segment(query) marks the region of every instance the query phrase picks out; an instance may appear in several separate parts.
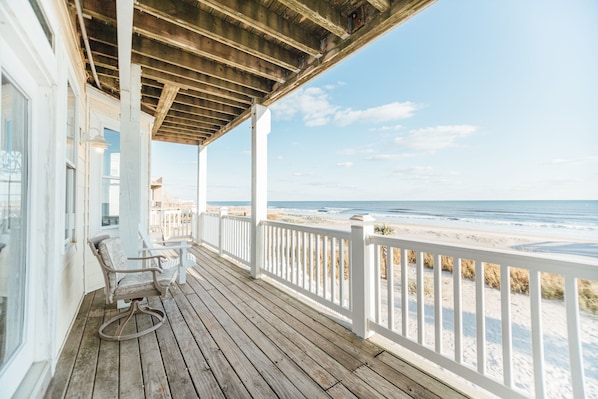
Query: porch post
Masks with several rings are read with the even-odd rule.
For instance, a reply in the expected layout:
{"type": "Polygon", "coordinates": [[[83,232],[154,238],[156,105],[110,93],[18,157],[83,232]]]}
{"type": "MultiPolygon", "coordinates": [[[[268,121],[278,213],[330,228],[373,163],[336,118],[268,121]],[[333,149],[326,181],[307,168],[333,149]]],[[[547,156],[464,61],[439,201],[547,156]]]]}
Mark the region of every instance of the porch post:
{"type": "Polygon", "coordinates": [[[367,244],[367,237],[374,233],[374,225],[375,219],[369,215],[356,215],[350,218],[352,222],[351,229],[351,260],[353,277],[351,281],[353,314],[352,331],[362,338],[367,338],[373,334],[369,328],[368,321],[373,314],[373,303],[372,296],[374,292],[373,287],[374,280],[372,275],[373,259],[374,252],[372,246],[367,244]]]}
{"type": "Polygon", "coordinates": [[[224,227],[224,217],[228,215],[228,208],[226,207],[221,207],[219,211],[219,219],[218,242],[218,246],[219,256],[222,257],[224,252],[223,251],[223,241],[225,236],[224,227]]]}
{"type": "Polygon", "coordinates": [[[253,278],[260,278],[264,259],[262,230],[260,227],[260,222],[267,219],[267,136],[271,130],[271,113],[268,108],[255,103],[252,107],[252,193],[251,216],[252,229],[251,240],[251,274],[253,278]]]}
{"type": "Polygon", "coordinates": [[[120,186],[119,203],[120,207],[119,232],[127,257],[137,257],[138,243],[138,228],[141,218],[141,207],[143,181],[140,167],[142,159],[141,152],[140,106],[141,98],[141,65],[131,64],[130,73],[130,86],[128,91],[121,89],[120,98],[121,111],[120,136],[120,186]]]}
{"type": "Polygon", "coordinates": [[[196,213],[197,217],[196,221],[197,243],[200,244],[203,242],[203,228],[204,214],[207,209],[207,146],[198,145],[198,158],[197,181],[197,204],[196,213]]]}

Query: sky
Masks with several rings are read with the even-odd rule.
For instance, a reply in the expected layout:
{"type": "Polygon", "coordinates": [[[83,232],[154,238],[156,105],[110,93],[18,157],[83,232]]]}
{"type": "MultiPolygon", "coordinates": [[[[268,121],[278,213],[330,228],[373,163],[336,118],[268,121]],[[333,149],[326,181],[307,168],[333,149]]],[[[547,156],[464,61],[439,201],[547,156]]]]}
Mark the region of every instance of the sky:
{"type": "MultiPolygon", "coordinates": [[[[272,131],[268,137],[268,199],[273,201],[324,200],[527,200],[598,199],[598,1],[514,0],[495,1],[441,0],[334,67],[272,105],[272,131]]],[[[248,121],[208,146],[208,201],[249,201],[251,197],[251,133],[248,121]]],[[[197,146],[152,142],[151,176],[163,176],[165,189],[182,200],[196,199],[197,146]]]]}

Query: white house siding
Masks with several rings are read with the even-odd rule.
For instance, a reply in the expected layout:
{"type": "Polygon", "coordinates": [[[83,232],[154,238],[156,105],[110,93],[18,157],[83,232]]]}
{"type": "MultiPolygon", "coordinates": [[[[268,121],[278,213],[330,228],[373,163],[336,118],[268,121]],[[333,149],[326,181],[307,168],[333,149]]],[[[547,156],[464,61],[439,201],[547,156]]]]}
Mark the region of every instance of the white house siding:
{"type": "MultiPolygon", "coordinates": [[[[88,150],[85,141],[89,127],[109,127],[119,131],[120,105],[117,101],[86,85],[84,67],[64,2],[59,0],[39,1],[54,34],[54,49],[50,46],[28,1],[20,0],[0,0],[0,69],[29,99],[29,192],[27,246],[27,284],[24,344],[0,371],[0,398],[5,398],[50,378],[84,294],[103,285],[101,274],[86,246],[86,239],[99,233],[118,234],[118,229],[106,230],[101,229],[99,195],[101,182],[100,167],[101,158],[88,150]],[[64,236],[65,223],[64,210],[66,183],[65,173],[66,139],[67,81],[71,84],[77,99],[78,112],[76,120],[77,131],[76,198],[76,235],[73,242],[65,243],[64,236]],[[33,381],[25,377],[33,364],[45,364],[44,372],[35,376],[33,381]]],[[[152,118],[142,114],[141,130],[144,152],[140,168],[147,181],[142,182],[142,214],[148,215],[149,193],[149,146],[152,118]]],[[[38,394],[42,393],[45,385],[41,384],[38,394]]]]}

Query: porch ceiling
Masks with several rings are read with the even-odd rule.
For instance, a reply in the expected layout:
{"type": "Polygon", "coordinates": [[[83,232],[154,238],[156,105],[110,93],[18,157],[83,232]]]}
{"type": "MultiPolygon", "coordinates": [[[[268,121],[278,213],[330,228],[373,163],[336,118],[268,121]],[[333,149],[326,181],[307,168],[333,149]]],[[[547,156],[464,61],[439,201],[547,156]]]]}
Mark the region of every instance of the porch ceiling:
{"type": "MultiPolygon", "coordinates": [[[[131,61],[142,66],[142,110],[154,116],[156,120],[152,134],[153,140],[190,144],[207,144],[226,133],[249,117],[253,101],[267,106],[361,48],[421,10],[435,0],[134,0],[131,61]]],[[[119,98],[119,67],[117,37],[117,0],[80,0],[84,24],[101,91],[119,98]]],[[[77,16],[75,0],[65,0],[71,10],[73,23],[79,32],[81,53],[85,60],[89,83],[97,87],[77,16]]],[[[376,65],[369,70],[358,73],[375,73],[376,65]]]]}

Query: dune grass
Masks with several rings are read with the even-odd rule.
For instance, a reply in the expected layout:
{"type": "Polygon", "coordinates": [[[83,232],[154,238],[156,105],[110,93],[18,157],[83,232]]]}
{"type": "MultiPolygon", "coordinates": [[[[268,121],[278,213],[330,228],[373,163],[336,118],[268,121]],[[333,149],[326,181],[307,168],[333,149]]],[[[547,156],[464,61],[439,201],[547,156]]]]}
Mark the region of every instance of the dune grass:
{"type": "MultiPolygon", "coordinates": [[[[578,292],[580,308],[594,314],[598,314],[598,281],[578,280],[578,292]]],[[[564,300],[564,279],[562,275],[547,273],[541,273],[541,289],[542,297],[546,299],[560,300],[564,300]]],[[[510,284],[511,292],[529,295],[529,272],[525,269],[510,267],[510,284]]],[[[484,268],[484,281],[489,287],[500,289],[500,266],[495,264],[485,263],[484,268]]],[[[461,273],[463,278],[471,280],[475,280],[475,262],[464,258],[461,262],[461,273]]],[[[441,256],[441,269],[452,273],[453,269],[453,257],[441,256]]],[[[424,257],[424,266],[428,268],[434,268],[434,255],[425,252],[424,257]]],[[[401,260],[401,251],[395,247],[393,250],[393,264],[400,264],[401,260]]],[[[408,253],[408,264],[416,264],[416,252],[411,249],[408,253]]],[[[386,255],[384,251],[381,255],[381,275],[386,276],[386,268],[385,261],[386,255]]]]}

